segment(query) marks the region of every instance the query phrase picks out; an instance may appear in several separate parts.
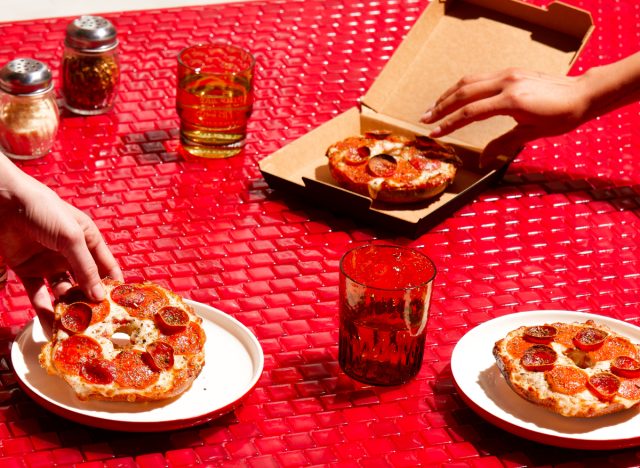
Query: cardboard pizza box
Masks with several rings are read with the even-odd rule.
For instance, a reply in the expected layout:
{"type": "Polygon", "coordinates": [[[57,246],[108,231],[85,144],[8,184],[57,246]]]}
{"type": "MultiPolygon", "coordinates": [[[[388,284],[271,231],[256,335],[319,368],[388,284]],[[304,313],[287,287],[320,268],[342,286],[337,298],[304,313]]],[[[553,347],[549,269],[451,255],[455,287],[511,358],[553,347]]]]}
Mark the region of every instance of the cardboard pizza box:
{"type": "Polygon", "coordinates": [[[496,170],[481,170],[478,164],[480,153],[487,143],[512,128],[516,122],[509,117],[497,116],[462,128],[440,140],[455,147],[464,162],[453,184],[438,197],[419,204],[398,206],[381,203],[339,187],[329,173],[325,151],[332,144],[344,138],[360,135],[369,130],[386,129],[404,135],[428,135],[431,126],[418,122],[421,115],[447,88],[464,75],[498,70],[509,67],[521,67],[553,74],[567,74],[595,28],[589,12],[556,1],[543,8],[513,0],[432,0],[390,59],[360,103],[349,110],[318,127],[263,159],[259,164],[263,177],[272,188],[283,190],[326,208],[403,235],[416,237],[433,227],[473,198],[490,183],[499,179],[506,169],[506,165],[496,170]]]}

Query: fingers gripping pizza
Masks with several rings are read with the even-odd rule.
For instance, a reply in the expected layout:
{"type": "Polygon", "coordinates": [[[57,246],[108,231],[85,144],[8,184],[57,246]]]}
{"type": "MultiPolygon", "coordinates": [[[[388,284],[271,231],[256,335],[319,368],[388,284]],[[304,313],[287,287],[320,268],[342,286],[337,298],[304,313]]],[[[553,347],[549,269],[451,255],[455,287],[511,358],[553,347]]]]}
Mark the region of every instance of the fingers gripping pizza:
{"type": "Polygon", "coordinates": [[[44,345],[39,356],[40,364],[50,374],[59,376],[67,382],[81,400],[90,399],[133,402],[159,400],[174,397],[188,389],[200,372],[204,364],[204,344],[206,339],[201,318],[175,293],[151,283],[127,284],[106,279],[104,283],[108,297],[99,303],[89,302],[78,288],[73,288],[56,303],[52,340],[44,345]]]}
{"type": "Polygon", "coordinates": [[[454,179],[461,162],[452,147],[443,145],[427,137],[417,135],[414,140],[384,131],[368,132],[364,135],[347,138],[330,146],[326,152],[330,173],[339,185],[347,189],[383,202],[399,204],[419,202],[439,195],[454,179]]]}
{"type": "Polygon", "coordinates": [[[564,416],[573,417],[593,417],[618,412],[632,407],[640,403],[640,347],[628,339],[613,332],[607,327],[589,320],[583,323],[556,323],[537,326],[524,326],[512,331],[504,338],[496,342],[493,353],[499,368],[507,381],[516,393],[532,402],[564,416]]]}

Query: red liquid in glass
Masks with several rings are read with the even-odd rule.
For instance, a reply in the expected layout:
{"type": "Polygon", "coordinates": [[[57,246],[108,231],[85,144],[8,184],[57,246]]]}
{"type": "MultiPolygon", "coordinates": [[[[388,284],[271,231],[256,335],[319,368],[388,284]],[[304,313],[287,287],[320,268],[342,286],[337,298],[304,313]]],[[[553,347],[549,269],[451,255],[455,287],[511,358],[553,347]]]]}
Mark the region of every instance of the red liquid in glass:
{"type": "Polygon", "coordinates": [[[377,385],[397,385],[408,381],[418,373],[422,363],[426,333],[423,331],[420,335],[412,336],[409,332],[388,324],[394,318],[390,314],[377,323],[372,321],[350,323],[341,319],[339,363],[344,372],[356,380],[377,385]]]}
{"type": "Polygon", "coordinates": [[[432,280],[435,273],[433,265],[427,258],[411,250],[375,247],[359,249],[347,255],[341,265],[343,273],[340,279],[340,317],[339,362],[344,372],[356,380],[377,385],[396,385],[408,381],[419,372],[422,362],[426,333],[426,325],[432,280]]]}

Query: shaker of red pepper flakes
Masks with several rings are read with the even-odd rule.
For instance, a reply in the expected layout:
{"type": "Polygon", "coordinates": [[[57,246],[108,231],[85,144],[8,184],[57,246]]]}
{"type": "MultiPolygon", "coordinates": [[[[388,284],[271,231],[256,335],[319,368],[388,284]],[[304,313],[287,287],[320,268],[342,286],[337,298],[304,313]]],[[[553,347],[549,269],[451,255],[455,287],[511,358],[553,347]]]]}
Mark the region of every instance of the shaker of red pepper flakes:
{"type": "Polygon", "coordinates": [[[62,93],[65,107],[76,114],[87,115],[93,115],[107,113],[113,106],[120,75],[117,33],[112,23],[104,18],[97,16],[81,16],[73,21],[67,26],[62,63],[62,93]]]}
{"type": "Polygon", "coordinates": [[[32,159],[44,156],[48,153],[54,144],[59,125],[59,113],[53,90],[52,74],[48,66],[41,62],[30,58],[17,58],[6,64],[0,71],[0,150],[12,159],[32,159]]]}

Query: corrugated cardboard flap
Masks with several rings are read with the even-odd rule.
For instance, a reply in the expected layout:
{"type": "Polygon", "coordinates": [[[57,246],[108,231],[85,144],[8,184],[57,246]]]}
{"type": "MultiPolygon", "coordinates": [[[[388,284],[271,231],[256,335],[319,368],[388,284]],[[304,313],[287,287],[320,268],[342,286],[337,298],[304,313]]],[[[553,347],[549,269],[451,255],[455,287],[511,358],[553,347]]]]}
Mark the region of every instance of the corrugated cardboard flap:
{"type": "MultiPolygon", "coordinates": [[[[374,111],[415,125],[428,106],[433,103],[444,91],[464,75],[494,71],[509,67],[518,67],[542,71],[546,73],[563,75],[567,73],[593,29],[593,22],[589,13],[558,2],[551,4],[545,9],[520,2],[506,2],[502,0],[434,0],[420,18],[399,47],[361,102],[374,111]]],[[[514,121],[508,117],[494,117],[453,132],[451,139],[481,150],[490,141],[513,127],[514,121]]]]}

